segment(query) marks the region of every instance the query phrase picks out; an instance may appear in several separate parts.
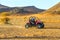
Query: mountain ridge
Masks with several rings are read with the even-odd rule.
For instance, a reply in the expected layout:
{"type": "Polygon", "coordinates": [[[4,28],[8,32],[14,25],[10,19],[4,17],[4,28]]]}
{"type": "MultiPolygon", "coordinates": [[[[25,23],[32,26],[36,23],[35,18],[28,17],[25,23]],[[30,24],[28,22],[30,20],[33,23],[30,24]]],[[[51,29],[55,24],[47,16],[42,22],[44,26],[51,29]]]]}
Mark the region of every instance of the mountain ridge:
{"type": "Polygon", "coordinates": [[[28,14],[32,13],[36,13],[46,11],[44,9],[40,9],[34,6],[30,6],[20,7],[11,7],[5,6],[0,4],[0,13],[4,12],[8,12],[12,11],[12,13],[18,13],[23,14],[30,13],[28,14]]]}

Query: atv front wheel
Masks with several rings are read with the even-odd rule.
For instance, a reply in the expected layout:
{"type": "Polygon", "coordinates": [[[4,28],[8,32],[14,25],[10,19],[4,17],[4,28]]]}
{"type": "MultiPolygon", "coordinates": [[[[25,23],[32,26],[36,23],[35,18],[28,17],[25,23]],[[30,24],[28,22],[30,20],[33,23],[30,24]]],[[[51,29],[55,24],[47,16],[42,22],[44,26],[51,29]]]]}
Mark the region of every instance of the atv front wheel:
{"type": "Polygon", "coordinates": [[[25,26],[25,28],[29,28],[30,26],[30,24],[28,22],[25,26]]]}
{"type": "Polygon", "coordinates": [[[43,24],[39,23],[41,24],[37,24],[38,29],[43,28],[44,28],[44,24],[42,23],[43,24]]]}

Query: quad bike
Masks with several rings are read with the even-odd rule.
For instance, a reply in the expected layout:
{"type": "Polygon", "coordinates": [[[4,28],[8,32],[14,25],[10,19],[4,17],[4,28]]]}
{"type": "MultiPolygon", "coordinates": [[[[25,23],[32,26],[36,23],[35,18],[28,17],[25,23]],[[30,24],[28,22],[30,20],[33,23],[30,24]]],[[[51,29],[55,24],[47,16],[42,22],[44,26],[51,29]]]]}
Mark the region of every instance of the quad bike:
{"type": "Polygon", "coordinates": [[[26,23],[25,28],[34,27],[32,26],[37,26],[37,28],[40,28],[38,29],[43,28],[44,28],[44,23],[42,21],[38,20],[36,20],[36,17],[30,17],[28,22],[26,23]]]}

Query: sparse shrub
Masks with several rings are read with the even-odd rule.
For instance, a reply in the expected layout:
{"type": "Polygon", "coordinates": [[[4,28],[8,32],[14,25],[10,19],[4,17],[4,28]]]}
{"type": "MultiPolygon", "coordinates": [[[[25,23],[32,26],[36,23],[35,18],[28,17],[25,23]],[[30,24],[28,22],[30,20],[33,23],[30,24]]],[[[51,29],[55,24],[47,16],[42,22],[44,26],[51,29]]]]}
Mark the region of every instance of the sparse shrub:
{"type": "Polygon", "coordinates": [[[10,24],[9,21],[11,20],[7,17],[6,17],[2,19],[1,19],[4,24],[10,24]]]}
{"type": "Polygon", "coordinates": [[[4,20],[5,22],[5,24],[9,24],[10,19],[6,17],[4,20]]]}
{"type": "Polygon", "coordinates": [[[60,14],[60,11],[54,11],[51,13],[56,14],[60,14]]]}

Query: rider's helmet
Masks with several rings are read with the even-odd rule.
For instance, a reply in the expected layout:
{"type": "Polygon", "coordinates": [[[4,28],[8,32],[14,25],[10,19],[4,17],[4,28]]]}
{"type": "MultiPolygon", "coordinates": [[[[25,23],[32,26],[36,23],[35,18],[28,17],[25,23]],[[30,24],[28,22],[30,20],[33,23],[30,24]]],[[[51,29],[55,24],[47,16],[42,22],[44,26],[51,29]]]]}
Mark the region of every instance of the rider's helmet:
{"type": "Polygon", "coordinates": [[[29,21],[35,21],[36,18],[32,16],[32,17],[29,18],[29,21]]]}

